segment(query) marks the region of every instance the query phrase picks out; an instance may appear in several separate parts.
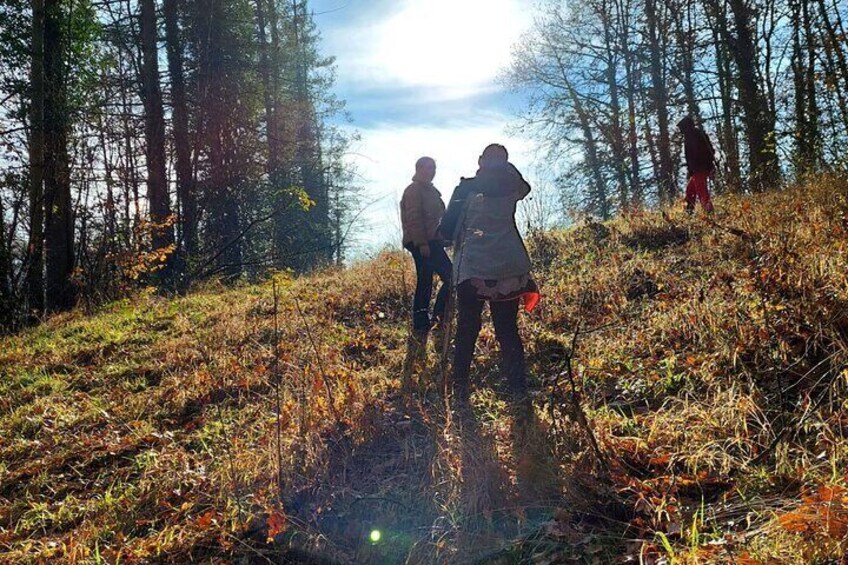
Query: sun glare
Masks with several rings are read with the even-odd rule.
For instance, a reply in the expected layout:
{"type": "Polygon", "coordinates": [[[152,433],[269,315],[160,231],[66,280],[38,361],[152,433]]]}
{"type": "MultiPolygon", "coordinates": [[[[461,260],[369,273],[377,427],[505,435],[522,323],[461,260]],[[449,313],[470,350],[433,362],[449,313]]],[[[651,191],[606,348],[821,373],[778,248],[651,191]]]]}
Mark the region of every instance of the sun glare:
{"type": "Polygon", "coordinates": [[[407,84],[460,89],[484,85],[492,81],[501,67],[509,61],[511,45],[521,36],[523,17],[514,0],[418,0],[409,2],[407,7],[385,23],[377,40],[377,56],[384,73],[407,84]]]}

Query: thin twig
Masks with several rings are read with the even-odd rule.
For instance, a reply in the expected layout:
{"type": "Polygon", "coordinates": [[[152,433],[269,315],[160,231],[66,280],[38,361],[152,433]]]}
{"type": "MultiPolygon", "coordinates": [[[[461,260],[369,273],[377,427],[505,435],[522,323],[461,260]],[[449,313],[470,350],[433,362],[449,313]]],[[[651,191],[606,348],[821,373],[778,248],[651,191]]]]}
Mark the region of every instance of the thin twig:
{"type": "Polygon", "coordinates": [[[282,499],[283,491],[282,444],[281,438],[282,436],[281,411],[281,378],[279,372],[279,336],[278,311],[279,299],[277,282],[275,278],[272,283],[273,293],[274,342],[274,357],[272,375],[275,391],[276,413],[277,482],[278,492],[278,500],[282,499]]]}
{"type": "Polygon", "coordinates": [[[341,419],[339,414],[335,405],[333,393],[326,375],[321,358],[321,354],[313,337],[310,324],[309,324],[301,307],[299,300],[295,297],[294,301],[299,314],[306,330],[308,338],[312,347],[327,396],[329,404],[337,425],[341,423],[341,419]]]}
{"type": "Polygon", "coordinates": [[[579,423],[583,428],[588,438],[597,458],[606,474],[610,475],[610,468],[606,458],[600,448],[595,435],[584,412],[575,380],[572,360],[575,354],[579,336],[581,335],[582,317],[586,296],[585,289],[581,298],[578,319],[572,338],[569,350],[565,358],[566,370],[566,375],[569,381],[571,392],[571,399],[573,407],[579,423]]]}

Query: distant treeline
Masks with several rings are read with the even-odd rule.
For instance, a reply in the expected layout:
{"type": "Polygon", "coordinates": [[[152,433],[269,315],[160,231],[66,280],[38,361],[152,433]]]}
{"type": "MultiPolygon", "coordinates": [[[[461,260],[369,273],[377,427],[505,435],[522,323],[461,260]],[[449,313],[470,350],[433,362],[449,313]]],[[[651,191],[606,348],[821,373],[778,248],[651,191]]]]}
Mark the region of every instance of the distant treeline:
{"type": "Polygon", "coordinates": [[[787,180],[826,170],[844,169],[848,161],[848,38],[843,22],[848,12],[848,3],[838,0],[555,0],[544,2],[533,27],[516,50],[508,78],[513,85],[529,89],[531,102],[521,124],[546,146],[550,157],[565,173],[557,180],[566,203],[606,219],[618,211],[647,204],[673,202],[683,184],[677,122],[687,114],[704,126],[716,145],[720,160],[716,181],[718,190],[758,192],[781,186],[787,180]]]}
{"type": "Polygon", "coordinates": [[[38,314],[111,299],[140,284],[178,291],[203,278],[219,276],[229,280],[263,273],[270,268],[302,270],[343,259],[347,227],[358,194],[343,158],[351,139],[329,120],[342,114],[343,104],[333,96],[334,60],[320,56],[318,31],[306,0],[7,0],[0,5],[0,299],[0,326],[11,327],[38,314]]]}

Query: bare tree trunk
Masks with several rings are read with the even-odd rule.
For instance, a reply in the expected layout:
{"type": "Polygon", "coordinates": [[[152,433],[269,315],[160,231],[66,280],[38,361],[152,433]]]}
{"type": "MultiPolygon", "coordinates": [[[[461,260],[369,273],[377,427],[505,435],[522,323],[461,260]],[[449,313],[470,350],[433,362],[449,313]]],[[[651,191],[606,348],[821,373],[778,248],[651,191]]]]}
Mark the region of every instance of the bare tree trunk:
{"type": "Polygon", "coordinates": [[[159,274],[160,286],[168,285],[172,275],[172,262],[174,242],[173,228],[170,224],[171,214],[166,168],[165,145],[165,127],[161,93],[159,81],[156,5],[154,0],[141,0],[140,28],[143,65],[141,76],[142,88],[142,96],[145,112],[146,161],[147,165],[147,187],[150,219],[153,225],[151,233],[152,248],[168,255],[159,274]]]}
{"type": "Polygon", "coordinates": [[[848,86],[848,63],[837,37],[836,30],[829,16],[824,0],[818,0],[821,18],[827,37],[823,43],[828,67],[829,85],[835,93],[843,125],[848,134],[848,102],[844,91],[848,86]]]}
{"type": "Polygon", "coordinates": [[[32,0],[32,49],[30,127],[29,159],[30,163],[29,210],[30,225],[26,279],[28,305],[31,310],[41,311],[44,307],[44,261],[43,256],[44,234],[44,100],[45,96],[44,73],[44,0],[32,0]]]}
{"type": "Polygon", "coordinates": [[[197,251],[197,200],[192,169],[185,82],[183,68],[183,52],[178,23],[178,0],[164,0],[163,9],[166,37],[166,48],[171,89],[171,102],[173,113],[173,134],[178,202],[180,206],[180,224],[182,236],[181,245],[186,258],[190,259],[197,251]]]}
{"type": "Polygon", "coordinates": [[[219,250],[215,260],[217,271],[233,279],[241,273],[242,255],[242,240],[238,234],[240,221],[238,203],[234,193],[234,177],[232,168],[227,161],[227,151],[233,148],[231,114],[233,109],[229,107],[226,88],[230,86],[219,79],[225,67],[223,44],[227,16],[220,0],[204,0],[201,6],[207,28],[201,30],[198,61],[200,89],[206,93],[200,110],[204,124],[204,144],[208,150],[209,162],[209,175],[206,192],[208,207],[207,238],[213,249],[219,250]]]}
{"type": "Polygon", "coordinates": [[[117,233],[116,208],[112,175],[113,171],[113,164],[107,151],[108,145],[106,138],[106,127],[102,115],[98,119],[98,130],[104,168],[104,178],[106,190],[106,199],[104,212],[105,216],[104,221],[104,226],[107,240],[106,251],[112,251],[117,233]]]}
{"type": "Polygon", "coordinates": [[[10,316],[12,292],[11,278],[12,276],[12,269],[8,244],[6,240],[6,226],[2,198],[0,198],[0,330],[10,316]]]}
{"type": "Polygon", "coordinates": [[[652,99],[654,110],[657,116],[659,133],[657,145],[659,161],[659,176],[658,180],[660,201],[665,204],[672,203],[677,193],[677,188],[674,182],[674,170],[671,152],[668,112],[668,97],[663,70],[662,53],[659,36],[659,23],[656,0],[645,0],[645,7],[648,32],[652,86],[652,99]]]}
{"type": "Polygon", "coordinates": [[[695,93],[695,68],[694,63],[695,43],[694,39],[695,33],[692,17],[693,3],[688,1],[673,4],[673,9],[678,12],[677,16],[674,20],[676,38],[680,52],[680,80],[683,87],[688,113],[697,123],[701,123],[700,108],[695,93]]]}
{"type": "Polygon", "coordinates": [[[609,138],[612,151],[612,165],[616,182],[619,209],[623,210],[627,208],[629,204],[628,183],[626,163],[627,157],[621,124],[621,107],[617,75],[617,55],[615,46],[613,42],[612,23],[610,19],[610,9],[606,2],[601,2],[597,13],[603,24],[604,34],[604,47],[606,55],[605,78],[609,89],[610,103],[610,131],[609,138]]]}
{"type": "Polygon", "coordinates": [[[598,156],[597,143],[595,138],[594,129],[589,116],[577,92],[565,76],[563,78],[579,121],[584,140],[584,152],[587,167],[591,173],[593,188],[590,192],[593,208],[603,220],[608,220],[611,216],[609,201],[606,189],[606,184],[601,174],[600,160],[598,156]]]}
{"type": "Polygon", "coordinates": [[[135,155],[135,147],[133,143],[133,137],[136,132],[131,122],[132,106],[128,97],[128,93],[131,87],[126,75],[126,70],[122,70],[121,92],[122,110],[121,118],[123,129],[124,161],[123,165],[125,196],[125,235],[128,245],[135,245],[136,229],[140,216],[139,197],[139,181],[135,155]],[[132,210],[129,204],[132,203],[132,210]]]}
{"type": "Polygon", "coordinates": [[[810,9],[807,1],[801,2],[803,26],[806,39],[806,48],[807,62],[804,78],[808,120],[806,133],[808,154],[807,159],[812,171],[816,173],[820,168],[822,157],[822,140],[820,135],[819,118],[819,111],[816,88],[816,37],[813,33],[810,9]]]}
{"type": "Polygon", "coordinates": [[[734,53],[739,74],[737,78],[740,98],[744,112],[743,118],[746,128],[750,163],[749,180],[751,189],[757,193],[770,188],[776,188],[780,183],[781,175],[777,159],[774,121],[776,117],[769,110],[768,104],[757,78],[758,59],[756,46],[753,35],[753,17],[745,0],[727,0],[733,13],[736,30],[736,37],[726,37],[734,53]]]}
{"type": "MultiPolygon", "coordinates": [[[[266,117],[266,133],[268,152],[267,172],[272,176],[280,166],[280,159],[278,138],[279,132],[276,122],[276,104],[275,100],[277,93],[271,80],[271,60],[266,33],[266,18],[263,4],[265,0],[255,0],[256,25],[259,50],[259,71],[262,82],[266,117]]],[[[275,74],[278,69],[274,69],[275,74]]]]}
{"type": "Polygon", "coordinates": [[[721,151],[724,157],[724,166],[722,171],[725,187],[738,192],[741,188],[741,173],[738,138],[735,123],[734,102],[732,88],[732,67],[730,57],[727,51],[727,47],[722,39],[727,36],[726,28],[727,24],[725,11],[713,2],[707,5],[708,9],[707,13],[710,23],[715,51],[717,76],[722,109],[719,130],[719,136],[721,151]]]}
{"type": "Polygon", "coordinates": [[[643,204],[644,197],[641,184],[638,145],[637,105],[636,96],[638,86],[641,82],[639,68],[631,48],[630,21],[630,1],[616,1],[616,10],[618,14],[618,21],[620,45],[624,64],[626,86],[625,93],[627,104],[628,123],[627,128],[628,154],[630,163],[628,176],[630,180],[630,200],[632,205],[640,208],[643,204]]]}
{"type": "Polygon", "coordinates": [[[795,123],[794,133],[795,149],[794,157],[796,173],[801,176],[807,173],[809,164],[808,160],[809,154],[807,134],[806,94],[803,58],[803,52],[801,42],[801,18],[799,0],[791,0],[792,40],[792,57],[791,62],[793,71],[795,123]]]}
{"type": "Polygon", "coordinates": [[[75,264],[73,251],[74,229],[70,188],[69,159],[67,143],[70,128],[67,101],[67,64],[65,58],[67,51],[68,31],[59,0],[45,0],[44,52],[44,76],[46,85],[44,111],[45,158],[44,177],[46,235],[46,309],[50,311],[68,310],[75,304],[75,293],[71,279],[75,264]]]}

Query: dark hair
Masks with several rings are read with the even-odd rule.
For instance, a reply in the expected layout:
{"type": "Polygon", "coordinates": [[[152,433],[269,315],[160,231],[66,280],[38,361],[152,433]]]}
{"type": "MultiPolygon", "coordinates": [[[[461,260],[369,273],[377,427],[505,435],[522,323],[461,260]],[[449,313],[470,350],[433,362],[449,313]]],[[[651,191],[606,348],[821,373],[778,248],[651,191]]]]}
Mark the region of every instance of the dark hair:
{"type": "Polygon", "coordinates": [[[481,158],[486,161],[508,161],[509,155],[507,149],[501,144],[494,143],[487,146],[482,153],[481,158]]]}
{"type": "Polygon", "coordinates": [[[434,159],[430,157],[425,156],[418,159],[415,166],[416,171],[418,171],[422,166],[426,164],[431,163],[435,165],[435,161],[434,159]]]}
{"type": "Polygon", "coordinates": [[[695,123],[691,116],[685,116],[678,122],[677,126],[680,131],[685,131],[695,127],[695,123]]]}

